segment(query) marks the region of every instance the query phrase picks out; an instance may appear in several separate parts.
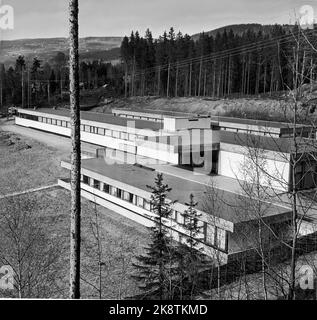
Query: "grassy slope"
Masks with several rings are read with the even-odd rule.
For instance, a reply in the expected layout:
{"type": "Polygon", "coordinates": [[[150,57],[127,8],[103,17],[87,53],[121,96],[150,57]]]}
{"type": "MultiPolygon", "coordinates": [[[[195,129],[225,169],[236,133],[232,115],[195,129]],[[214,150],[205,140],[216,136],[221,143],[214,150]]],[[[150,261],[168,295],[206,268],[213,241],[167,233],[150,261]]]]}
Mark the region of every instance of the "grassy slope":
{"type": "MultiPolygon", "coordinates": [[[[65,154],[32,140],[23,138],[16,135],[0,132],[0,175],[1,179],[0,190],[1,194],[7,194],[44,185],[55,184],[59,176],[67,177],[67,173],[59,167],[60,160],[65,154]],[[8,141],[15,143],[8,147],[8,141]]],[[[135,285],[129,276],[132,270],[130,260],[132,256],[140,254],[148,241],[146,229],[132,221],[126,219],[113,212],[101,207],[96,207],[101,216],[101,223],[107,249],[105,256],[106,265],[105,289],[104,298],[114,299],[119,298],[119,289],[121,284],[122,295],[133,295],[136,289],[135,285]],[[129,260],[127,268],[123,276],[121,265],[124,260],[129,260]]],[[[61,250],[61,258],[65,267],[65,280],[62,286],[66,295],[68,290],[69,236],[70,196],[68,191],[61,189],[53,190],[34,193],[29,196],[36,201],[35,213],[39,215],[50,237],[63,237],[64,246],[61,250]]],[[[82,199],[82,232],[84,245],[93,240],[89,227],[90,218],[95,211],[95,207],[91,202],[82,199]]],[[[82,295],[87,298],[96,297],[96,292],[83,283],[82,288],[82,295]]],[[[92,261],[88,254],[83,249],[83,264],[84,270],[90,270],[92,266],[92,261]]],[[[90,278],[92,274],[88,273],[84,276],[90,278]]],[[[29,195],[21,195],[22,200],[29,195]]]]}
{"type": "Polygon", "coordinates": [[[19,137],[13,134],[8,134],[0,131],[0,175],[1,179],[0,190],[0,194],[6,194],[23,191],[34,188],[55,184],[57,183],[57,177],[65,176],[66,172],[60,167],[60,161],[64,156],[64,154],[58,151],[48,147],[38,142],[19,137]]]}

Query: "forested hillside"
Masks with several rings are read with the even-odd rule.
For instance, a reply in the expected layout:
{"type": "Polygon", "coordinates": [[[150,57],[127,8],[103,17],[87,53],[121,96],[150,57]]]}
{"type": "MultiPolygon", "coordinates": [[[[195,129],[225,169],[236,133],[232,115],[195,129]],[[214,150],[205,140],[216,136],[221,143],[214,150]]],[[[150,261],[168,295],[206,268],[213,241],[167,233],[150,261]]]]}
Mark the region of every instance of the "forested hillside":
{"type": "Polygon", "coordinates": [[[303,30],[297,27],[274,25],[264,31],[252,28],[242,33],[236,33],[231,29],[223,29],[214,36],[202,33],[196,42],[188,35],[176,34],[172,27],[168,33],[164,33],[158,40],[154,40],[149,29],[143,38],[137,32],[132,32],[131,36],[124,38],[121,48],[121,56],[125,65],[126,79],[125,89],[127,96],[142,95],[161,95],[170,97],[185,96],[206,96],[219,97],[239,95],[251,95],[263,93],[273,94],[293,87],[293,72],[292,67],[296,62],[299,68],[310,79],[306,81],[311,84],[316,78],[316,52],[313,48],[316,43],[315,30],[303,30]],[[293,59],[298,56],[298,62],[293,59]]]}
{"type": "MultiPolygon", "coordinates": [[[[80,77],[82,93],[82,104],[94,106],[101,104],[109,98],[144,96],[167,97],[203,97],[215,99],[226,98],[241,98],[261,95],[270,98],[285,96],[284,92],[289,93],[293,87],[295,79],[294,67],[301,71],[306,79],[305,94],[307,98],[316,97],[316,83],[317,43],[316,30],[303,30],[295,27],[277,25],[271,26],[262,26],[254,24],[223,28],[193,37],[180,32],[176,34],[173,28],[155,40],[149,29],[143,37],[137,32],[132,32],[129,37],[124,37],[120,48],[115,49],[114,56],[120,63],[112,64],[103,59],[105,53],[100,50],[98,56],[90,56],[90,52],[81,52],[80,77]]],[[[19,56],[11,66],[0,65],[0,106],[17,105],[27,106],[56,105],[67,105],[69,100],[68,95],[68,58],[66,53],[59,52],[46,59],[41,59],[35,54],[31,57],[19,56]]],[[[98,51],[103,48],[98,45],[98,51]]]]}

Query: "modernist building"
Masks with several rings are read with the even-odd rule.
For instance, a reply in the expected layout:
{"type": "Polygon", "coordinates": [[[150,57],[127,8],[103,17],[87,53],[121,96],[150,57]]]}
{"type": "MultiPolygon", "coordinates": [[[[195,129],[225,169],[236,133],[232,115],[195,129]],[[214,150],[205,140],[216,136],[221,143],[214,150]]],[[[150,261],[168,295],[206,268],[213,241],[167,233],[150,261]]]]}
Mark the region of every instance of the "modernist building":
{"type": "MultiPolygon", "coordinates": [[[[81,113],[81,141],[95,145],[99,148],[96,158],[82,161],[82,196],[146,226],[153,225],[153,214],[150,203],[151,197],[147,186],[152,185],[158,172],[164,172],[164,179],[172,189],[169,201],[178,201],[173,206],[173,216],[169,221],[165,221],[175,239],[181,241],[186,237],[183,214],[191,192],[195,196],[201,218],[201,234],[199,240],[206,253],[220,260],[223,264],[235,259],[242,253],[252,249],[252,244],[240,241],[241,230],[245,230],[259,218],[251,212],[247,214],[236,206],[241,200],[241,184],[248,182],[248,163],[252,162],[253,150],[260,150],[264,165],[261,184],[269,186],[281,193],[289,190],[292,185],[290,161],[294,146],[288,136],[292,128],[283,124],[236,119],[220,119],[216,117],[193,115],[147,113],[128,110],[114,110],[112,114],[81,113]],[[222,200],[215,200],[215,208],[211,208],[206,205],[206,198],[211,190],[210,181],[218,181],[217,185],[213,186],[213,192],[221,195],[222,200]]],[[[32,110],[19,109],[15,124],[69,137],[71,133],[69,111],[48,109],[32,110]]],[[[291,218],[289,205],[266,203],[267,208],[263,218],[270,227],[279,231],[291,218]]],[[[315,187],[316,161],[302,157],[303,163],[297,173],[298,186],[304,189],[315,187]]],[[[309,137],[311,130],[305,126],[297,126],[298,134],[309,137]]],[[[58,181],[63,188],[70,189],[69,178],[58,181]]],[[[69,162],[63,162],[62,167],[70,169],[69,162]]]]}

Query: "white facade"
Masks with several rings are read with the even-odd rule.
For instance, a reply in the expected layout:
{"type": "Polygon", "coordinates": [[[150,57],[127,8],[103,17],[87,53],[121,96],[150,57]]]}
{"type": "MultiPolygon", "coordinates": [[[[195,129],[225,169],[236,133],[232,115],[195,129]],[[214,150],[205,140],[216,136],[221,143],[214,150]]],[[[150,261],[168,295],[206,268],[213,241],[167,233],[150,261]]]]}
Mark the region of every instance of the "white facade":
{"type": "Polygon", "coordinates": [[[261,154],[260,159],[256,160],[254,155],[251,155],[248,150],[244,147],[228,144],[221,144],[221,149],[219,155],[219,175],[220,175],[243,181],[247,181],[252,179],[252,174],[249,169],[253,166],[256,161],[260,161],[259,166],[261,169],[259,174],[262,185],[269,186],[275,189],[283,191],[288,191],[289,186],[290,166],[290,155],[281,153],[268,151],[261,154]]]}

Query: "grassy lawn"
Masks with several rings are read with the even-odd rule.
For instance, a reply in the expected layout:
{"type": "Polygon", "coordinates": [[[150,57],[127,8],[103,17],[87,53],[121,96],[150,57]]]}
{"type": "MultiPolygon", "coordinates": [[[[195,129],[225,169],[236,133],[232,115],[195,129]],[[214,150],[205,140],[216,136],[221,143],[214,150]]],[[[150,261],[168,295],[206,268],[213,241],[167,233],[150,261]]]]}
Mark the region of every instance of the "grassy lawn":
{"type": "MultiPolygon", "coordinates": [[[[117,299],[134,295],[137,291],[136,286],[130,275],[133,269],[132,264],[134,256],[142,253],[148,241],[148,234],[145,228],[107,209],[97,206],[82,198],[82,298],[98,298],[98,292],[92,287],[98,283],[95,271],[98,264],[94,251],[96,247],[91,225],[97,211],[99,218],[99,224],[102,237],[101,241],[103,250],[102,255],[102,297],[108,299],[117,299]]],[[[1,180],[0,191],[3,195],[47,185],[56,184],[58,177],[67,177],[67,171],[63,171],[59,166],[60,160],[64,155],[60,152],[37,142],[14,135],[1,132],[0,137],[0,176],[1,180]]],[[[30,197],[34,203],[34,213],[38,215],[39,219],[47,234],[53,241],[57,238],[62,239],[63,244],[60,250],[63,268],[57,272],[63,274],[62,292],[61,296],[67,297],[68,290],[69,240],[70,193],[64,189],[57,188],[19,196],[22,202],[30,197]]]]}
{"type": "Polygon", "coordinates": [[[34,188],[55,184],[57,183],[57,178],[60,177],[65,176],[66,172],[60,167],[60,161],[67,156],[66,154],[35,141],[18,136],[13,134],[0,131],[0,177],[1,181],[0,188],[0,195],[11,194],[9,193],[19,192],[34,188]]]}

